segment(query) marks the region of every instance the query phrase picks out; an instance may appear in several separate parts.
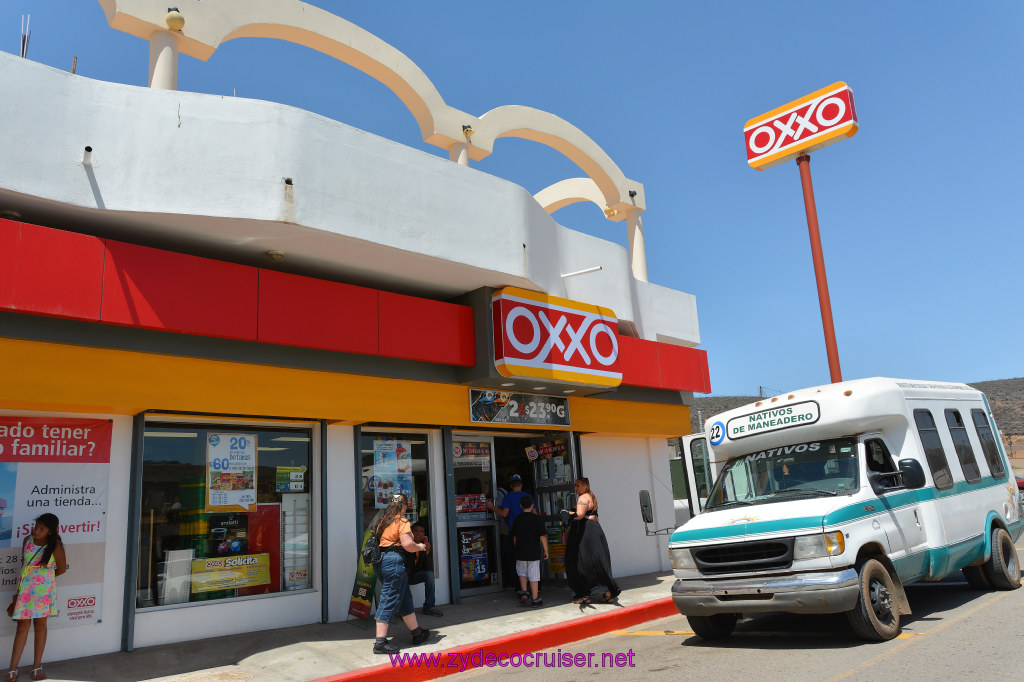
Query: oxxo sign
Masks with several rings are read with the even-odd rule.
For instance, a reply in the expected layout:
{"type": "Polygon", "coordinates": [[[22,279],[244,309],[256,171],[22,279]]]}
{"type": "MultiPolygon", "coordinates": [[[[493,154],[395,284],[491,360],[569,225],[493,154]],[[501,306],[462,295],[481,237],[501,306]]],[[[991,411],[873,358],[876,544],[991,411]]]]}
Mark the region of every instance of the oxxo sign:
{"type": "Polygon", "coordinates": [[[759,171],[792,159],[801,154],[819,149],[856,134],[858,127],[852,92],[846,83],[838,82],[746,122],[744,129],[748,164],[759,171]]]}
{"type": "Polygon", "coordinates": [[[492,296],[492,316],[494,335],[494,361],[499,374],[508,377],[527,377],[576,384],[607,386],[621,385],[622,375],[619,367],[618,324],[614,312],[609,309],[506,286],[492,296]]]}

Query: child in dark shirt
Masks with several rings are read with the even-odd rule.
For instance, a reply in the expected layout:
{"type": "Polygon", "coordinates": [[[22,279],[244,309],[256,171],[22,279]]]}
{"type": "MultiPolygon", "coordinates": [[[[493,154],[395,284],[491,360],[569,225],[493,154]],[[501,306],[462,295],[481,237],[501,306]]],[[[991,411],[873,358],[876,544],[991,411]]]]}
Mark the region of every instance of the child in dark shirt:
{"type": "Polygon", "coordinates": [[[539,597],[540,559],[548,559],[548,546],[544,521],[535,513],[533,498],[525,494],[520,501],[522,512],[515,520],[512,530],[517,574],[519,579],[520,589],[517,595],[522,605],[527,605],[527,583],[529,582],[531,606],[540,606],[544,603],[539,597]]]}

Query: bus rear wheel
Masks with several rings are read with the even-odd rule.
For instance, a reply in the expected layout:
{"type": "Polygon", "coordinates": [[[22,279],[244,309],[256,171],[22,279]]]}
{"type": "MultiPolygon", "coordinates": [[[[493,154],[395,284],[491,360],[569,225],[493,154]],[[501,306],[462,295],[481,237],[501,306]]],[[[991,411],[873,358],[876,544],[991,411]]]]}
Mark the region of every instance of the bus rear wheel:
{"type": "Polygon", "coordinates": [[[989,561],[983,565],[984,573],[995,589],[1004,590],[1012,590],[1020,587],[1020,567],[1015,546],[1008,532],[1002,528],[996,528],[992,531],[991,542],[991,555],[989,561]]]}
{"type": "Polygon", "coordinates": [[[900,629],[898,606],[896,602],[896,591],[893,579],[884,565],[876,559],[868,559],[858,568],[860,593],[856,606],[846,615],[854,631],[862,638],[874,641],[886,641],[895,637],[900,629]]]}

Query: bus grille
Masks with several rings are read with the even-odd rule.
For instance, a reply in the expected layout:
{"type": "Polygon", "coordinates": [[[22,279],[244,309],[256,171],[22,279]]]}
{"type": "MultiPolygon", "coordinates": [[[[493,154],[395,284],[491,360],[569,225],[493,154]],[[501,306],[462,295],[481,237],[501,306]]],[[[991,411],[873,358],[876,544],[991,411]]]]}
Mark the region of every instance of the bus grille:
{"type": "Polygon", "coordinates": [[[792,565],[793,543],[792,537],[766,541],[756,541],[709,546],[691,551],[699,571],[706,574],[741,572],[788,568],[792,565]]]}

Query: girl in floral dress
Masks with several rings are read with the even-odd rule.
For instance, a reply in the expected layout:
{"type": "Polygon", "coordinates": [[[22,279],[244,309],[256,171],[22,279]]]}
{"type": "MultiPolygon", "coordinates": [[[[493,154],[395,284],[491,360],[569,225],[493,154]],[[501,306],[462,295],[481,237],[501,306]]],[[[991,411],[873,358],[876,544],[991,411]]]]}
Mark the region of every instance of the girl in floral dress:
{"type": "Polygon", "coordinates": [[[42,669],[42,658],[47,636],[47,617],[57,615],[55,577],[63,574],[67,569],[65,552],[58,533],[59,521],[55,515],[48,513],[37,518],[31,536],[26,539],[23,545],[22,569],[18,590],[8,609],[8,613],[17,623],[8,678],[10,682],[17,680],[17,668],[27,641],[30,620],[34,629],[34,659],[31,680],[44,680],[46,676],[42,669]]]}

